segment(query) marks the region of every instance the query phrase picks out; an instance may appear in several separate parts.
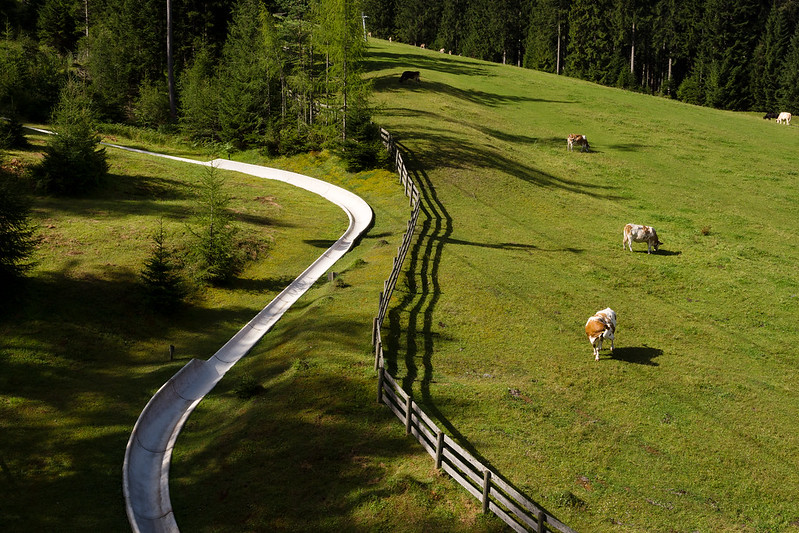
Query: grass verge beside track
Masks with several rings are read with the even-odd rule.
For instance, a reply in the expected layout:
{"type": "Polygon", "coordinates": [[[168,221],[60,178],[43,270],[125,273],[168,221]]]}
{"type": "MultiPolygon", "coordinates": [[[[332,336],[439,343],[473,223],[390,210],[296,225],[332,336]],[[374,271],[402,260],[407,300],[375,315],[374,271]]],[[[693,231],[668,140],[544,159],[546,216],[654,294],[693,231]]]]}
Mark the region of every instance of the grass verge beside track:
{"type": "MultiPolygon", "coordinates": [[[[192,357],[207,359],[343,232],[348,222],[339,208],[315,196],[283,184],[235,174],[228,175],[235,215],[253,259],[229,285],[199,294],[176,317],[164,318],[146,311],[137,278],[161,217],[172,245],[182,238],[191,209],[191,190],[203,168],[108,148],[112,174],[105,187],[84,199],[35,196],[33,213],[43,239],[36,256],[39,263],[26,282],[21,301],[4,300],[0,322],[0,490],[4,495],[0,523],[3,531],[129,531],[122,496],[122,460],[133,423],[154,392],[192,357]],[[169,361],[168,345],[176,345],[176,360],[169,361]]],[[[178,522],[186,531],[259,529],[264,516],[287,527],[328,523],[329,513],[302,516],[302,523],[273,509],[293,507],[297,494],[280,490],[277,504],[251,489],[240,493],[225,485],[246,486],[254,477],[265,492],[277,487],[260,462],[234,479],[224,465],[236,463],[255,442],[251,436],[231,435],[228,427],[250,429],[252,420],[264,421],[259,409],[288,416],[286,408],[317,421],[306,429],[322,435],[335,434],[337,443],[348,452],[363,445],[363,432],[341,433],[333,422],[329,432],[324,420],[330,405],[353,410],[359,430],[380,433],[379,443],[391,443],[384,457],[370,462],[360,456],[346,463],[353,487],[400,495],[394,501],[429,500],[450,490],[457,515],[469,516],[475,525],[476,505],[462,501],[449,482],[436,479],[422,452],[403,438],[402,428],[375,403],[370,389],[368,336],[356,329],[370,322],[384,274],[390,269],[390,251],[406,220],[405,200],[388,171],[348,175],[328,153],[265,163],[311,174],[355,190],[376,206],[377,228],[361,242],[359,255],[346,258],[337,268],[343,272],[335,286],[320,282],[275,333],[274,348],[258,348],[240,369],[230,374],[190,419],[174,457],[172,495],[178,522]],[[328,366],[318,390],[303,386],[303,396],[318,398],[318,417],[274,393],[289,390],[291,380],[328,366]],[[328,363],[314,345],[328,345],[326,354],[346,354],[328,363]],[[240,399],[236,392],[258,390],[258,385],[266,388],[251,399],[240,399]],[[390,470],[393,475],[375,475],[375,468],[390,470]]],[[[208,155],[163,137],[116,129],[104,140],[206,161],[208,155]]],[[[369,499],[356,506],[350,493],[335,490],[319,500],[343,509],[338,523],[358,523],[381,504],[369,499]]],[[[275,465],[286,464],[311,488],[301,499],[313,501],[315,487],[328,476],[335,489],[339,472],[312,471],[278,454],[275,465]]],[[[30,135],[31,148],[10,155],[27,163],[38,159],[45,135],[30,135]]],[[[286,444],[287,437],[261,434],[260,448],[286,444]]],[[[379,513],[384,524],[402,523],[405,517],[392,511],[379,513]]],[[[299,444],[313,441],[296,427],[291,436],[299,444]]]]}

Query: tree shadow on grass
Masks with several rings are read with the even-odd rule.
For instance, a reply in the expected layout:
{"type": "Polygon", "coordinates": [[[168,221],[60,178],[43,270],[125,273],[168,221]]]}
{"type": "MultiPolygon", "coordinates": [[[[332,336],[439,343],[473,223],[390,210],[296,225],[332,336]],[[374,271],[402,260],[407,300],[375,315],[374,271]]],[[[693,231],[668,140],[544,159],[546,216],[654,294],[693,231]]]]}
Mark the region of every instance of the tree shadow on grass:
{"type": "Polygon", "coordinates": [[[644,345],[636,347],[624,347],[616,348],[611,354],[612,359],[625,362],[650,366],[658,366],[660,365],[652,360],[663,354],[663,350],[644,345]]]}
{"type": "Polygon", "coordinates": [[[422,95],[426,93],[438,93],[467,102],[489,107],[496,107],[508,104],[516,104],[528,102],[553,103],[563,104],[574,103],[573,101],[550,100],[537,98],[525,95],[510,94],[501,94],[471,89],[462,89],[445,83],[428,81],[399,83],[399,76],[382,76],[373,79],[374,89],[382,93],[388,93],[399,90],[416,92],[422,95]]]}
{"type": "MultiPolygon", "coordinates": [[[[384,52],[370,52],[362,65],[366,72],[370,72],[398,68],[402,70],[420,71],[431,70],[457,75],[480,76],[490,76],[489,70],[482,65],[456,57],[448,56],[447,61],[441,61],[439,57],[421,55],[417,53],[411,54],[404,54],[384,52]]],[[[399,73],[395,76],[385,76],[398,83],[399,73]]]]}
{"type": "MultiPolygon", "coordinates": [[[[603,184],[594,184],[575,179],[556,176],[508,157],[498,148],[491,146],[479,146],[449,132],[429,127],[415,131],[415,135],[426,141],[422,148],[416,150],[415,156],[424,163],[426,168],[484,169],[488,172],[502,172],[537,186],[555,188],[603,199],[621,199],[623,197],[607,192],[613,188],[603,184]]],[[[408,148],[399,141],[397,145],[407,152],[408,148]]]]}

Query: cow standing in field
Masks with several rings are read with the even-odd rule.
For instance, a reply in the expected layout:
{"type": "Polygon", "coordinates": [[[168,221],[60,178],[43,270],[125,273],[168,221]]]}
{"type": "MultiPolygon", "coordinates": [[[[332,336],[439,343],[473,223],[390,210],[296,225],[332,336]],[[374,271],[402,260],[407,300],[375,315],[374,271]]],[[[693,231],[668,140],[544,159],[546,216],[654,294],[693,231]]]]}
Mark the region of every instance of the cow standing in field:
{"type": "Polygon", "coordinates": [[[792,116],[791,113],[785,112],[781,112],[777,118],[776,123],[783,123],[787,125],[790,125],[791,120],[792,116]]]}
{"type": "Polygon", "coordinates": [[[779,116],[779,114],[774,112],[769,112],[762,118],[770,120],[773,119],[777,119],[779,116]]]}
{"type": "Polygon", "coordinates": [[[420,84],[420,71],[404,71],[401,75],[399,82],[401,83],[404,81],[408,80],[415,81],[420,84]]]}
{"type": "Polygon", "coordinates": [[[567,138],[567,149],[572,152],[574,144],[581,145],[581,152],[590,151],[590,147],[588,143],[586,135],[574,134],[570,134],[567,138]]]}
{"type": "Polygon", "coordinates": [[[614,349],[614,345],[616,324],[616,313],[610,308],[605,308],[589,318],[585,326],[585,331],[592,346],[595,360],[599,362],[599,353],[602,348],[603,339],[610,339],[611,343],[611,353],[614,349]]]}
{"type": "Polygon", "coordinates": [[[648,246],[647,253],[651,253],[653,247],[656,253],[659,246],[663,244],[658,238],[655,229],[649,226],[633,224],[626,224],[623,230],[623,248],[624,250],[627,246],[632,253],[632,242],[646,242],[648,246]]]}

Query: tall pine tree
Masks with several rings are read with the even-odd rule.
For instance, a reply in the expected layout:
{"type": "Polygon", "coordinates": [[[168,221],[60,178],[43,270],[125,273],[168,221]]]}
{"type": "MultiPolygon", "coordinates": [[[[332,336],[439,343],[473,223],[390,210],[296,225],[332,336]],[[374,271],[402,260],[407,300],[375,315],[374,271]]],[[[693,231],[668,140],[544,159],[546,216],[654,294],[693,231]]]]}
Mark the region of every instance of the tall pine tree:
{"type": "Polygon", "coordinates": [[[781,111],[791,112],[793,114],[799,114],[799,27],[798,25],[790,42],[789,48],[785,60],[785,66],[780,80],[781,88],[779,92],[778,102],[781,111]]]}
{"type": "Polygon", "coordinates": [[[569,29],[568,56],[566,60],[565,73],[572,76],[604,84],[616,83],[616,79],[612,67],[614,63],[614,54],[609,17],[611,10],[610,0],[574,0],[571,4],[569,15],[569,29]]]}
{"type": "Polygon", "coordinates": [[[713,107],[732,110],[746,110],[752,101],[750,86],[750,66],[754,53],[754,38],[759,4],[758,0],[740,0],[732,3],[727,0],[708,0],[706,5],[705,20],[706,27],[704,43],[704,54],[707,59],[707,78],[705,86],[706,104],[713,107]]]}

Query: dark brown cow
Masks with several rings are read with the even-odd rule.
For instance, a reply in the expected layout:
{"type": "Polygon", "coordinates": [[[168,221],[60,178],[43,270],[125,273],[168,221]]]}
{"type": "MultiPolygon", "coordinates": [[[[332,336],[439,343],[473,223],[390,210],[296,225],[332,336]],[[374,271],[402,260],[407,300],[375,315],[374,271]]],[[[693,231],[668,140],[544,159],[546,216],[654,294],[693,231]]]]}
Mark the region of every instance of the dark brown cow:
{"type": "Polygon", "coordinates": [[[420,71],[404,71],[400,77],[399,82],[401,83],[407,80],[415,81],[420,84],[420,71]]]}

